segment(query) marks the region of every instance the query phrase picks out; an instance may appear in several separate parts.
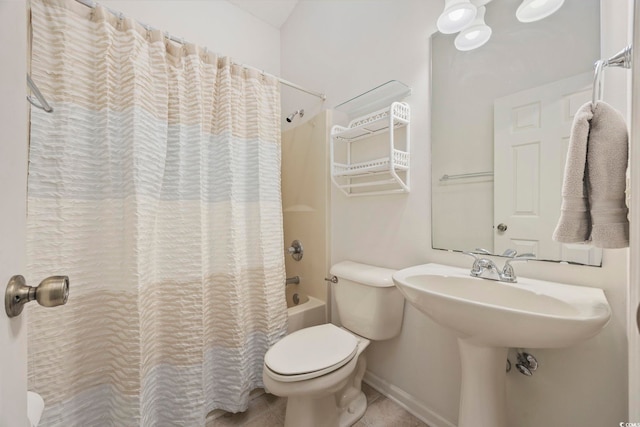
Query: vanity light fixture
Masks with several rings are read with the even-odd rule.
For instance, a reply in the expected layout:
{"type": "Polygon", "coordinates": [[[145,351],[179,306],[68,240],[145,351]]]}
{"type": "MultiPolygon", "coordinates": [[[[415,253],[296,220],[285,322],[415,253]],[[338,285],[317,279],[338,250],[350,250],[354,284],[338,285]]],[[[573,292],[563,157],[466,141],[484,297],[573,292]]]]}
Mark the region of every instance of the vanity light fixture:
{"type": "MultiPolygon", "coordinates": [[[[467,51],[475,49],[485,44],[491,38],[492,30],[485,22],[484,18],[486,11],[485,5],[492,0],[445,0],[445,6],[444,10],[437,20],[437,29],[444,34],[451,34],[459,32],[454,41],[456,48],[461,51],[467,51]]],[[[520,22],[527,23],[544,19],[559,10],[563,5],[565,0],[523,0],[516,12],[516,17],[520,22]]]]}
{"type": "Polygon", "coordinates": [[[445,0],[445,6],[444,10],[437,20],[437,27],[440,32],[444,34],[452,34],[461,31],[473,21],[477,13],[477,7],[470,2],[470,0],[445,0]]]}
{"type": "Polygon", "coordinates": [[[492,32],[491,28],[485,23],[484,19],[486,8],[483,6],[478,8],[476,17],[471,24],[457,35],[454,42],[456,48],[461,51],[467,51],[475,49],[485,44],[490,39],[492,32]]]}
{"type": "Polygon", "coordinates": [[[561,8],[565,0],[524,0],[518,8],[516,12],[516,17],[520,22],[527,23],[537,21],[545,18],[551,15],[561,8]]]}

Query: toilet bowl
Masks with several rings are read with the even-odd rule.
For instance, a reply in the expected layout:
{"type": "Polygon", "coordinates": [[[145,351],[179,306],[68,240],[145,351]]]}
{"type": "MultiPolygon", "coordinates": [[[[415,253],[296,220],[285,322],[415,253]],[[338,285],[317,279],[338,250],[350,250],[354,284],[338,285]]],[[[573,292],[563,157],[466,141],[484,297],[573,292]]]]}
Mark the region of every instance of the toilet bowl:
{"type": "Polygon", "coordinates": [[[285,426],[349,426],[356,422],[366,411],[366,400],[360,386],[367,363],[362,353],[370,342],[330,323],[304,329],[287,336],[272,348],[277,351],[267,353],[263,371],[263,380],[267,391],[276,395],[288,397],[285,426]],[[293,348],[299,349],[287,357],[286,350],[293,348]],[[306,356],[300,354],[302,349],[309,351],[306,356]],[[288,364],[288,360],[304,362],[288,364]],[[295,359],[299,355],[305,359],[295,359]]]}
{"type": "Polygon", "coordinates": [[[284,427],[344,427],[354,425],[366,412],[366,399],[361,389],[361,382],[366,370],[366,360],[364,352],[371,340],[389,339],[399,334],[403,317],[404,299],[394,286],[391,277],[394,270],[346,261],[332,266],[331,273],[338,278],[338,283],[332,286],[342,327],[330,323],[299,330],[285,337],[270,348],[266,354],[263,370],[263,379],[266,390],[271,394],[288,397],[284,427]]]}

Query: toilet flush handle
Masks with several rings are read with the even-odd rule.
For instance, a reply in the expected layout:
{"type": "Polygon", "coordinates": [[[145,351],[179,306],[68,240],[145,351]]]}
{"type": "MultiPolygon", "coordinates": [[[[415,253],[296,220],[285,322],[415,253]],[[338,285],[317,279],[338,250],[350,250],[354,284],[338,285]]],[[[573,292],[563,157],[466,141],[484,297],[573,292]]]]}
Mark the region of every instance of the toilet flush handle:
{"type": "Polygon", "coordinates": [[[339,280],[338,280],[337,276],[333,275],[329,277],[324,279],[327,282],[334,283],[332,284],[337,284],[339,280]]]}

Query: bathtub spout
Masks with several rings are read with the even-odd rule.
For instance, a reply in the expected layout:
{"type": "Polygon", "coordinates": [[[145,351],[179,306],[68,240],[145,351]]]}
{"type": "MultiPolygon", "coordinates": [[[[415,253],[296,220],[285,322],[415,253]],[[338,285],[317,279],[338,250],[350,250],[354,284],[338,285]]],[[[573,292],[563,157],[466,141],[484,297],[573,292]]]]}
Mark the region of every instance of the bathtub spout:
{"type": "Polygon", "coordinates": [[[298,276],[293,276],[295,277],[286,278],[286,285],[293,284],[299,284],[300,282],[300,277],[298,276]]]}

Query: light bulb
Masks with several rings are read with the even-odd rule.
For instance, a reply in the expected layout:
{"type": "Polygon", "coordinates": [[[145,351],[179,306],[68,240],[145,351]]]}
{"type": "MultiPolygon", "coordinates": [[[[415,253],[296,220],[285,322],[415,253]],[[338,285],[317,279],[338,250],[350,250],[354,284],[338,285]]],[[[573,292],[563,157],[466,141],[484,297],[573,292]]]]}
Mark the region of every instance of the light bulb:
{"type": "Polygon", "coordinates": [[[459,9],[461,10],[456,10],[451,12],[448,14],[448,18],[452,21],[458,21],[462,18],[463,18],[466,12],[465,10],[459,9]]]}
{"type": "Polygon", "coordinates": [[[527,23],[537,21],[545,18],[551,15],[561,8],[565,0],[524,0],[518,8],[515,15],[520,22],[527,23]]]}
{"type": "Polygon", "coordinates": [[[454,44],[457,49],[461,51],[467,51],[475,49],[485,44],[490,39],[492,32],[491,28],[485,24],[484,18],[486,9],[484,6],[477,8],[477,14],[475,19],[468,27],[461,31],[455,39],[454,44]]]}
{"type": "Polygon", "coordinates": [[[535,9],[539,8],[543,6],[547,3],[548,0],[534,0],[530,3],[529,7],[535,9]]]}
{"type": "Polygon", "coordinates": [[[464,37],[468,40],[473,40],[477,38],[479,36],[480,32],[481,31],[475,30],[464,34],[464,37]]]}
{"type": "Polygon", "coordinates": [[[445,0],[445,7],[443,12],[439,17],[437,21],[437,27],[440,32],[444,34],[450,34],[458,32],[467,27],[474,19],[477,13],[477,8],[468,0],[445,0]]]}

